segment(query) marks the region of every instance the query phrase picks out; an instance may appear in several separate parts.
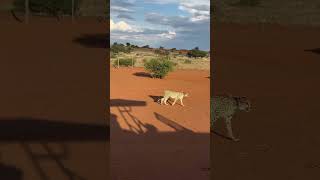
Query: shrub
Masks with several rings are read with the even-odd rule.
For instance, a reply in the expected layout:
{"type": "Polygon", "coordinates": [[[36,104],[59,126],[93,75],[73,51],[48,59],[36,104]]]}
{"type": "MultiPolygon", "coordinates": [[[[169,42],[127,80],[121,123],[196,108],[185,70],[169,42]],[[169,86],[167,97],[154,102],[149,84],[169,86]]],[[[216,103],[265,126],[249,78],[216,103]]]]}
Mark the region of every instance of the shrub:
{"type": "Polygon", "coordinates": [[[172,62],[166,59],[162,58],[154,58],[148,61],[144,64],[145,69],[150,72],[152,77],[155,78],[159,78],[161,79],[165,77],[168,73],[173,71],[174,67],[175,64],[172,62]]]}
{"type": "Polygon", "coordinates": [[[110,49],[112,53],[117,54],[121,52],[128,53],[132,52],[133,50],[134,49],[130,46],[124,46],[126,45],[119,43],[121,44],[115,43],[111,46],[111,47],[110,49]]]}
{"type": "Polygon", "coordinates": [[[147,62],[147,59],[143,59],[142,62],[145,63],[147,62]]]}
{"type": "MultiPolygon", "coordinates": [[[[133,62],[131,58],[122,58],[120,59],[119,60],[119,66],[122,66],[127,67],[132,66],[132,62],[134,67],[134,64],[135,66],[136,61],[137,60],[133,59],[133,62]]],[[[113,65],[116,66],[118,66],[118,60],[115,60],[113,65]]]]}
{"type": "Polygon", "coordinates": [[[161,49],[157,49],[154,51],[156,55],[157,54],[163,56],[169,56],[170,52],[167,50],[161,49]]]}
{"type": "Polygon", "coordinates": [[[176,51],[177,49],[176,48],[172,48],[171,51],[172,52],[176,51]]]}
{"type": "Polygon", "coordinates": [[[189,59],[185,59],[184,63],[187,64],[191,64],[193,62],[189,59]]]}
{"type": "Polygon", "coordinates": [[[188,57],[206,57],[208,53],[206,51],[202,51],[197,48],[190,50],[187,54],[188,57]]]}

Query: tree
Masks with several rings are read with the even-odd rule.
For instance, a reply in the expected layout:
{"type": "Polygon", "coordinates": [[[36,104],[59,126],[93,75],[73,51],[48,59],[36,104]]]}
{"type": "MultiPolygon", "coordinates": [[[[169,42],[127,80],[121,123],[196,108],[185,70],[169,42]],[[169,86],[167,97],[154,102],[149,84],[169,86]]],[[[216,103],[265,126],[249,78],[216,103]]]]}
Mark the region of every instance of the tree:
{"type": "Polygon", "coordinates": [[[196,57],[194,58],[201,57],[206,57],[208,53],[205,51],[198,50],[200,49],[197,47],[191,50],[187,53],[187,56],[192,57],[196,57]]]}
{"type": "Polygon", "coordinates": [[[121,52],[128,53],[129,53],[134,49],[130,46],[126,46],[123,44],[119,43],[119,44],[115,42],[115,44],[114,42],[110,49],[113,54],[116,54],[121,52]]]}

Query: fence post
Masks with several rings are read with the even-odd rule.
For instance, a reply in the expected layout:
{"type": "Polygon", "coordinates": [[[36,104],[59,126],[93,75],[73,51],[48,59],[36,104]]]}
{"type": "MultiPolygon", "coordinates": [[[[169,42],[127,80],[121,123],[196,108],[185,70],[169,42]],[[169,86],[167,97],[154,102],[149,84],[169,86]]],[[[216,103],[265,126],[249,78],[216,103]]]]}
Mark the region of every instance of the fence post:
{"type": "Polygon", "coordinates": [[[131,57],[132,63],[132,69],[134,67],[133,60],[133,56],[131,57]]]}
{"type": "Polygon", "coordinates": [[[29,0],[25,0],[25,23],[28,24],[29,22],[29,0]]]}
{"type": "Polygon", "coordinates": [[[119,69],[119,58],[117,56],[117,61],[118,67],[119,69]]]}
{"type": "Polygon", "coordinates": [[[72,16],[71,14],[72,18],[72,23],[74,23],[74,8],[75,10],[74,5],[74,0],[72,0],[72,16]]]}

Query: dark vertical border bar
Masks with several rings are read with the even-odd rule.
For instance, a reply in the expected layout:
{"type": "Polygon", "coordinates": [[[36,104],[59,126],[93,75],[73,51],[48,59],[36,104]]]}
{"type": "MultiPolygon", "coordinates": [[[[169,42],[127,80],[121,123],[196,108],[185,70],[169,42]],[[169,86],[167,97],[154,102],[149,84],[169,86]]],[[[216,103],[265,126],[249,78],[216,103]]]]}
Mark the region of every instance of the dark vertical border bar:
{"type": "MultiPolygon", "coordinates": [[[[211,99],[213,96],[214,85],[213,87],[214,81],[213,82],[214,72],[214,52],[213,52],[215,48],[214,47],[214,37],[213,39],[214,31],[214,21],[213,14],[215,13],[214,10],[214,0],[210,0],[210,103],[211,103],[211,99]]],[[[214,179],[213,176],[213,163],[214,159],[213,154],[214,147],[213,146],[213,138],[210,134],[210,179],[214,179]]],[[[210,114],[210,122],[211,120],[211,112],[210,114]]],[[[210,112],[211,110],[211,104],[210,105],[210,112]]],[[[210,124],[211,126],[211,121],[210,124]]]]}
{"type": "Polygon", "coordinates": [[[108,126],[108,140],[107,144],[108,150],[108,166],[107,170],[108,178],[111,180],[111,170],[110,172],[111,166],[111,136],[110,117],[111,113],[110,112],[110,85],[111,87],[110,80],[110,1],[112,0],[105,0],[106,4],[107,11],[106,16],[107,30],[107,34],[106,53],[106,60],[105,58],[106,64],[106,80],[107,78],[106,87],[106,107],[105,105],[106,111],[106,119],[108,126]]]}

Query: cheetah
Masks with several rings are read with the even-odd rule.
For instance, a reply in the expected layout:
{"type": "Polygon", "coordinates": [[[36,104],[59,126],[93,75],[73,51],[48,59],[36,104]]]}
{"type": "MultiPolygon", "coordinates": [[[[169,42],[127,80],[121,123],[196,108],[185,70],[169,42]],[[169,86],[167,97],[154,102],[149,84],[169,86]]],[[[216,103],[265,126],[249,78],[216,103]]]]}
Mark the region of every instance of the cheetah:
{"type": "Polygon", "coordinates": [[[183,98],[189,96],[188,93],[181,92],[177,92],[168,90],[166,90],[165,89],[163,98],[160,99],[159,98],[158,103],[168,105],[167,102],[169,98],[175,99],[174,100],[174,101],[171,105],[173,106],[176,102],[178,100],[180,100],[181,105],[184,106],[183,102],[183,98]]]}
{"type": "Polygon", "coordinates": [[[247,97],[242,97],[232,96],[228,94],[229,95],[220,95],[216,96],[211,99],[211,131],[213,131],[213,123],[219,119],[224,119],[225,121],[226,126],[228,135],[231,139],[235,141],[239,141],[240,139],[234,137],[232,129],[232,125],[231,122],[232,118],[237,111],[242,111],[249,112],[251,109],[251,104],[247,97]]]}

